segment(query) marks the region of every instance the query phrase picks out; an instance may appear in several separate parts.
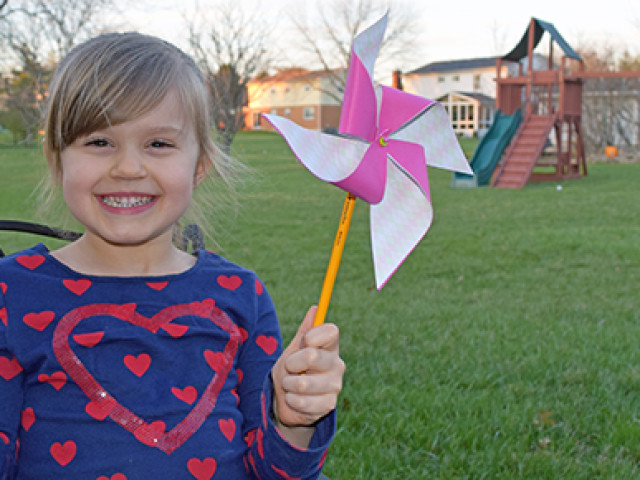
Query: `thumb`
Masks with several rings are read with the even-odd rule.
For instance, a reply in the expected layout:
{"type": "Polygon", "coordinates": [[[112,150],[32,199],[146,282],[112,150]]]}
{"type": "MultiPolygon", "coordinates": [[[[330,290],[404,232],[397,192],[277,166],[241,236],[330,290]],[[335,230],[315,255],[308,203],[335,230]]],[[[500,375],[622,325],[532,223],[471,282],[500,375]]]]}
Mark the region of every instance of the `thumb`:
{"type": "Polygon", "coordinates": [[[312,306],[307,312],[302,322],[299,327],[296,334],[290,343],[285,350],[285,357],[289,355],[304,348],[304,337],[308,331],[312,329],[316,314],[317,308],[316,306],[312,306]]]}

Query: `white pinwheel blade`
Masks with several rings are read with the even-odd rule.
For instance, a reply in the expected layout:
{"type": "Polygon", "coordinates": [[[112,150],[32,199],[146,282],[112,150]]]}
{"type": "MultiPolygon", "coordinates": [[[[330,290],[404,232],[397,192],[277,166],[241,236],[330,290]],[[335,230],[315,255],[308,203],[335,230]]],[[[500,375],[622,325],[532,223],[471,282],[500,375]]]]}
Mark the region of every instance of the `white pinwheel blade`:
{"type": "Polygon", "coordinates": [[[427,165],[474,175],[472,170],[460,147],[459,143],[451,126],[447,112],[441,104],[435,102],[430,108],[411,122],[392,134],[390,138],[421,144],[425,151],[425,157],[427,165]]]}
{"type": "Polygon", "coordinates": [[[430,202],[416,182],[389,158],[387,183],[384,199],[379,203],[370,207],[370,229],[376,286],[379,291],[424,236],[430,227],[433,217],[433,210],[430,202]]]}
{"type": "Polygon", "coordinates": [[[333,183],[341,181],[352,173],[358,165],[368,147],[367,143],[357,140],[322,133],[304,128],[285,118],[273,115],[262,114],[284,138],[294,154],[309,171],[323,181],[333,183]]]}

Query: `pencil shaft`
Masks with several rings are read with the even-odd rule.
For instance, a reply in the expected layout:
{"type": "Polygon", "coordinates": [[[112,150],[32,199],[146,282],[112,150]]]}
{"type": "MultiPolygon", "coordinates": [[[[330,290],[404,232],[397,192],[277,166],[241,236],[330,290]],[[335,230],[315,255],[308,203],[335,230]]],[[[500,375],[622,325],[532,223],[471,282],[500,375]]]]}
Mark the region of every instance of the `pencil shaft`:
{"type": "Polygon", "coordinates": [[[345,200],[340,220],[336,234],[330,258],[322,288],[314,323],[314,327],[324,323],[335,282],[339,266],[354,208],[356,199],[354,195],[348,193],[345,200]]]}

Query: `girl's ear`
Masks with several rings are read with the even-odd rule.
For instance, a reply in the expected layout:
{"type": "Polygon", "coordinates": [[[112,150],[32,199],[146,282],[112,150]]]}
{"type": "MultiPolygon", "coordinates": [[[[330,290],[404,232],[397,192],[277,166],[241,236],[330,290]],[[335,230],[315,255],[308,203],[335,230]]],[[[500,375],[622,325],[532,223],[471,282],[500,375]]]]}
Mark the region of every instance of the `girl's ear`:
{"type": "Polygon", "coordinates": [[[207,177],[212,166],[212,162],[210,158],[206,155],[202,155],[198,160],[195,171],[194,176],[194,188],[196,187],[207,177]]]}

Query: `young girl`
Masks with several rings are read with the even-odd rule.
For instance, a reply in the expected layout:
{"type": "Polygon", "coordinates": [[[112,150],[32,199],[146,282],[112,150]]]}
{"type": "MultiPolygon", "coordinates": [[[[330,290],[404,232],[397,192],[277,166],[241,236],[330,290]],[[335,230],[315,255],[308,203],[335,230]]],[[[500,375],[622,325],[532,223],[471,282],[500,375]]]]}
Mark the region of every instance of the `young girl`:
{"type": "Polygon", "coordinates": [[[312,328],[314,309],[309,310],[290,346],[282,352],[279,326],[272,303],[261,281],[252,273],[204,250],[192,256],[172,246],[172,229],[190,204],[194,190],[221,158],[211,140],[205,81],[194,62],[174,46],[152,37],[130,33],[101,35],[75,48],[60,64],[51,85],[46,126],[45,152],[54,180],[61,186],[65,203],[84,228],[82,238],[50,253],[42,244],[0,260],[0,478],[129,480],[144,479],[265,479],[318,478],[335,426],[335,406],[345,368],[338,354],[338,332],[333,324],[312,328]]]}

